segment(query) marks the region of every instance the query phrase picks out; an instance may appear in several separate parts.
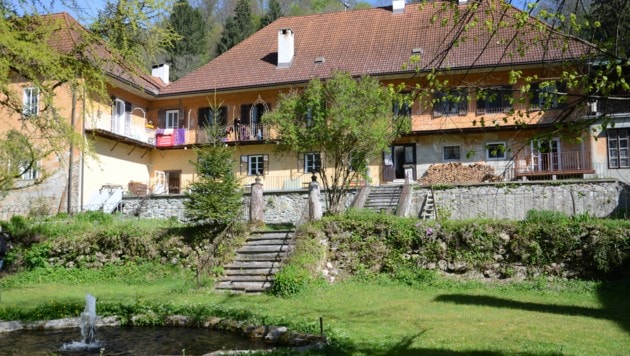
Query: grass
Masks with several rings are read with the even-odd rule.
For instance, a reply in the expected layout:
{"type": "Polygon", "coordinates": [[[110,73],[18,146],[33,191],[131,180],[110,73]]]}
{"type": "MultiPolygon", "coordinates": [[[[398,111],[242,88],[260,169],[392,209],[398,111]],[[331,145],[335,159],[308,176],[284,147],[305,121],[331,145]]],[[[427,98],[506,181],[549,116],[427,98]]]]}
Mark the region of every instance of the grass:
{"type": "MultiPolygon", "coordinates": [[[[281,298],[265,295],[251,296],[214,293],[209,287],[196,289],[192,273],[169,269],[152,273],[150,278],[142,279],[143,266],[136,271],[91,272],[81,278],[49,282],[41,272],[28,272],[1,279],[0,316],[35,313],[45,305],[65,303],[82,306],[86,292],[97,297],[97,313],[100,305],[113,303],[155,305],[166,311],[201,308],[227,316],[234,315],[247,316],[262,323],[288,325],[292,328],[316,333],[319,329],[319,317],[323,316],[325,332],[333,344],[328,353],[389,355],[426,353],[433,354],[559,354],[576,355],[580,354],[617,355],[626,354],[630,348],[630,286],[626,284],[611,286],[590,282],[566,282],[552,283],[542,280],[517,284],[485,284],[478,282],[450,282],[442,280],[420,287],[412,287],[384,280],[351,281],[309,290],[290,298],[281,298]]],[[[78,312],[70,308],[64,312],[71,315],[78,312]]]]}

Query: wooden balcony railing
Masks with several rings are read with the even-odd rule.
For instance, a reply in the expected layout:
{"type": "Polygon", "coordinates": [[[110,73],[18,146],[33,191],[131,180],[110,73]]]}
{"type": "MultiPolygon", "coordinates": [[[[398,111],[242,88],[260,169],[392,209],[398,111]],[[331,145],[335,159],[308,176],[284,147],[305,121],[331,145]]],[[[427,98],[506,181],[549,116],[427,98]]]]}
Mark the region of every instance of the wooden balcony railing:
{"type": "Polygon", "coordinates": [[[576,174],[583,174],[594,173],[591,161],[591,153],[588,151],[576,151],[574,152],[546,153],[533,154],[529,153],[519,155],[515,158],[514,165],[514,174],[516,177],[521,176],[551,175],[576,174]]]}

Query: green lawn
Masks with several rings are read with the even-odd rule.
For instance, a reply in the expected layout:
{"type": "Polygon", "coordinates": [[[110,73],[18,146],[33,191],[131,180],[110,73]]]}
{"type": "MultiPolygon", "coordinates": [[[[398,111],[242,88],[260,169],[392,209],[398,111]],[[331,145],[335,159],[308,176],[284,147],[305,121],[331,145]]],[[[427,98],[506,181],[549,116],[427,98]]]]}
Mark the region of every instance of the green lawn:
{"type": "Polygon", "coordinates": [[[438,283],[421,287],[411,287],[391,282],[347,282],[312,290],[287,299],[264,295],[250,296],[214,293],[210,288],[194,289],[191,275],[174,274],[140,281],[136,278],[94,283],[87,281],[69,283],[23,280],[19,283],[3,280],[0,298],[0,317],[16,310],[36,310],[43,305],[68,302],[81,305],[87,292],[97,297],[97,313],[99,303],[145,303],[165,306],[171,308],[211,306],[225,314],[248,315],[264,323],[283,324],[307,331],[318,331],[319,317],[323,317],[325,331],[334,344],[331,353],[372,354],[417,354],[423,352],[431,354],[516,354],[617,355],[630,354],[630,286],[604,287],[595,283],[581,282],[553,284],[485,285],[481,283],[438,283]]]}

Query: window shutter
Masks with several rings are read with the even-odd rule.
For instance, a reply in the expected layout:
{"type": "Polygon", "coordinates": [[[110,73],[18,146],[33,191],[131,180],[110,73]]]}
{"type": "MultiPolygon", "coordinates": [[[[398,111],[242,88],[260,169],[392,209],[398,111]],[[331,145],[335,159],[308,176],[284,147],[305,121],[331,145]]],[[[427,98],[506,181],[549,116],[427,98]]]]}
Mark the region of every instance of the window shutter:
{"type": "Polygon", "coordinates": [[[209,126],[208,123],[208,108],[198,108],[197,121],[197,127],[199,128],[203,128],[209,126]]]}
{"type": "Polygon", "coordinates": [[[243,166],[245,166],[245,169],[248,170],[248,166],[247,168],[248,162],[248,156],[244,155],[241,155],[240,158],[240,173],[242,176],[243,172],[243,166]]]}
{"type": "Polygon", "coordinates": [[[186,113],[184,109],[182,108],[183,109],[179,109],[178,128],[184,128],[188,129],[186,113]]]}
{"type": "Polygon", "coordinates": [[[269,173],[269,156],[265,154],[264,156],[263,154],[263,159],[264,163],[263,167],[263,175],[268,175],[269,173]]]}
{"type": "Polygon", "coordinates": [[[252,105],[250,104],[243,104],[245,105],[241,105],[241,124],[245,125],[249,125],[250,123],[250,112],[252,105]]]}
{"type": "Polygon", "coordinates": [[[324,170],[325,168],[325,156],[323,152],[321,152],[319,153],[320,163],[320,170],[324,170]]]}
{"type": "Polygon", "coordinates": [[[305,165],[305,153],[298,153],[297,156],[297,172],[301,173],[305,173],[304,167],[305,165]]]}
{"type": "Polygon", "coordinates": [[[159,110],[158,113],[158,128],[165,128],[166,126],[166,111],[164,110],[159,110]]]}
{"type": "Polygon", "coordinates": [[[218,112],[219,118],[214,120],[216,122],[222,126],[228,125],[227,124],[227,107],[220,107],[218,112]]]}

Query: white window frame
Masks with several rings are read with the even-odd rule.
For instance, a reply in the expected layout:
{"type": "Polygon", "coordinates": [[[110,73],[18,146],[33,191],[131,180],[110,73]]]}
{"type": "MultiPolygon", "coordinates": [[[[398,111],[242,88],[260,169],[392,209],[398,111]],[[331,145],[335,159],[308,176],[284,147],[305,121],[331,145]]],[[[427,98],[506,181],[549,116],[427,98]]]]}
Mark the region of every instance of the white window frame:
{"type": "Polygon", "coordinates": [[[265,155],[259,154],[261,155],[248,155],[247,157],[248,171],[248,176],[264,175],[264,167],[265,155]],[[260,171],[257,169],[261,169],[260,171]]]}
{"type": "Polygon", "coordinates": [[[506,142],[488,142],[485,146],[486,152],[486,156],[487,160],[502,160],[506,159],[506,155],[507,149],[506,142]],[[493,158],[491,155],[491,150],[492,152],[491,146],[496,146],[496,154],[493,158]],[[500,149],[499,146],[503,146],[503,150],[500,149]]]}
{"type": "Polygon", "coordinates": [[[178,128],[179,120],[179,110],[167,110],[165,113],[165,128],[168,129],[174,129],[178,128]]]}
{"type": "Polygon", "coordinates": [[[304,172],[307,173],[313,173],[317,172],[322,169],[321,160],[321,153],[319,152],[307,152],[309,153],[304,153],[304,172]]]}
{"type": "Polygon", "coordinates": [[[454,144],[452,145],[444,145],[442,146],[443,160],[446,161],[460,161],[461,159],[461,145],[458,145],[454,144]],[[453,148],[456,147],[458,152],[458,157],[456,158],[447,158],[446,156],[446,152],[447,148],[453,148]]]}
{"type": "Polygon", "coordinates": [[[607,147],[608,165],[609,169],[619,169],[630,168],[630,129],[626,128],[620,128],[618,129],[607,129],[606,136],[607,134],[607,147]],[[621,137],[619,132],[625,132],[625,136],[621,137]],[[614,146],[610,147],[613,142],[614,146]],[[625,160],[625,164],[621,163],[625,160]]]}
{"type": "Polygon", "coordinates": [[[23,104],[22,113],[24,117],[34,116],[38,115],[39,111],[39,88],[35,87],[28,87],[23,89],[23,104]]]}
{"type": "Polygon", "coordinates": [[[27,166],[28,166],[30,162],[26,161],[22,161],[21,163],[20,161],[18,168],[20,172],[22,172],[20,179],[25,180],[34,180],[38,179],[39,175],[39,163],[38,161],[34,161],[29,169],[25,170],[27,166]]]}

